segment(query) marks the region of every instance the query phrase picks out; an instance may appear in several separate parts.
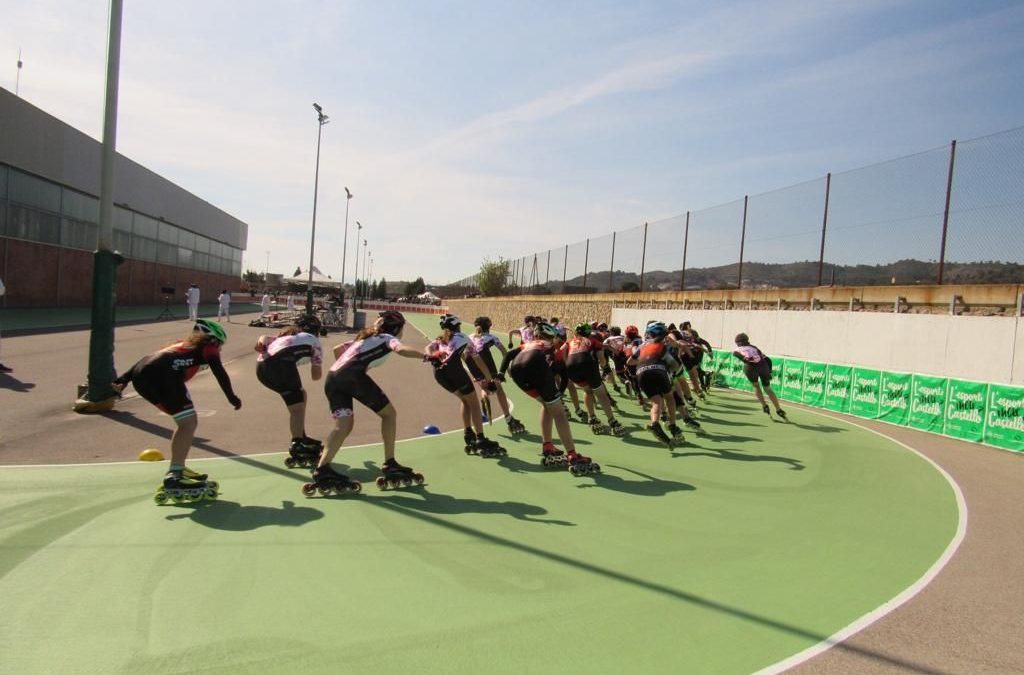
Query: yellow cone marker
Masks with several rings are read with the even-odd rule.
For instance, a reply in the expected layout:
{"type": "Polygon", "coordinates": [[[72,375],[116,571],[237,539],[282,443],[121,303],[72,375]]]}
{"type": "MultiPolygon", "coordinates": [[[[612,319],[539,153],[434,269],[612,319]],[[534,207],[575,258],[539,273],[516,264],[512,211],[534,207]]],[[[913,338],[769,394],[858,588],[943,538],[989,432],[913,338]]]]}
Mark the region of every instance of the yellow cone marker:
{"type": "Polygon", "coordinates": [[[139,461],[160,461],[164,460],[163,454],[158,450],[154,448],[148,448],[141,452],[139,456],[139,461]]]}

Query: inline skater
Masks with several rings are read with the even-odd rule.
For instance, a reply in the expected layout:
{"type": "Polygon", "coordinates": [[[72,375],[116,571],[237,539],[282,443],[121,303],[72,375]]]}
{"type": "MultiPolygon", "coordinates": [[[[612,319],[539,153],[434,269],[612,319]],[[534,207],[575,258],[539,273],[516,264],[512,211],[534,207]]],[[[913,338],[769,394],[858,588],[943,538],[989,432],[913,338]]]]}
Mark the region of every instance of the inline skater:
{"type": "Polygon", "coordinates": [[[469,338],[461,332],[461,321],[456,315],[444,314],[439,323],[443,334],[426,348],[424,358],[433,364],[435,381],[443,388],[459,398],[464,426],[465,450],[467,454],[478,454],[482,457],[496,457],[506,454],[505,450],[495,442],[485,437],[482,424],[481,401],[476,395],[474,385],[463,363],[473,361],[483,377],[484,386],[490,386],[493,373],[478,354],[469,338]]]}
{"type": "Polygon", "coordinates": [[[420,350],[403,345],[400,340],[405,324],[405,318],[399,311],[387,310],[380,313],[372,327],[360,331],[352,341],[334,347],[335,363],[330,367],[325,383],[325,390],[334,424],[313,476],[313,482],[303,485],[304,494],[350,491],[360,491],[360,484],[333,470],[330,465],[354,426],[354,413],[353,400],[357,400],[380,417],[385,460],[381,468],[382,474],[377,480],[378,487],[396,486],[400,482],[408,485],[413,481],[422,484],[423,476],[399,464],[395,458],[395,443],[397,420],[397,412],[385,394],[366,371],[392,353],[408,358],[423,359],[420,350]]]}
{"type": "Polygon", "coordinates": [[[575,335],[568,343],[568,355],[566,359],[567,376],[575,386],[584,390],[586,404],[590,419],[590,426],[593,433],[600,434],[611,432],[615,436],[625,435],[625,429],[615,418],[610,399],[601,377],[601,371],[608,368],[604,352],[604,345],[599,333],[593,335],[591,325],[581,322],[574,329],[575,335]],[[594,400],[595,396],[600,404],[608,420],[608,426],[601,423],[594,411],[594,400]]]}
{"type": "Polygon", "coordinates": [[[624,335],[623,353],[626,359],[624,369],[627,387],[636,398],[637,402],[645,411],[649,410],[649,406],[644,398],[637,382],[635,361],[631,361],[632,357],[636,354],[639,347],[642,343],[642,339],[639,336],[639,329],[634,325],[628,325],[625,330],[624,335]]]}
{"type": "Polygon", "coordinates": [[[197,319],[189,336],[141,359],[111,384],[119,394],[131,383],[140,396],[174,419],[176,426],[171,438],[171,458],[169,468],[154,498],[159,505],[171,500],[176,503],[197,501],[204,498],[215,499],[219,484],[208,480],[208,476],[188,469],[185,464],[197,426],[196,411],[185,383],[193,377],[202,365],[208,365],[229,402],[235,410],[240,409],[242,402],[233,391],[230,379],[221,362],[220,351],[226,340],[226,333],[218,322],[205,319],[197,319]]]}
{"type": "Polygon", "coordinates": [[[536,327],[534,339],[506,355],[499,378],[504,378],[504,368],[508,367],[510,375],[519,388],[541,403],[540,420],[542,439],[542,464],[546,466],[567,466],[572,474],[579,475],[600,471],[600,466],[577,452],[569,425],[551,367],[551,361],[558,332],[553,325],[541,321],[536,327]],[[552,442],[552,427],[553,423],[567,452],[557,449],[552,442]]]}
{"type": "Polygon", "coordinates": [[[513,349],[513,344],[512,335],[518,335],[520,339],[520,345],[530,341],[533,339],[534,328],[537,322],[541,320],[540,317],[528,315],[524,317],[524,325],[518,329],[514,329],[509,333],[508,348],[513,349]]]}
{"type": "Polygon", "coordinates": [[[644,342],[635,349],[628,362],[636,367],[636,377],[639,388],[650,401],[651,405],[650,416],[651,422],[648,428],[656,438],[671,449],[674,440],[683,441],[682,430],[676,425],[676,404],[673,396],[666,396],[672,393],[673,387],[670,374],[676,370],[677,362],[670,356],[668,348],[672,340],[664,323],[657,321],[647,324],[644,342]],[[667,407],[670,437],[660,425],[662,407],[667,407]]]}
{"type": "MultiPolygon", "coordinates": [[[[694,343],[698,348],[696,374],[706,395],[711,394],[712,374],[713,371],[707,371],[702,368],[702,364],[705,356],[713,357],[713,348],[711,344],[700,336],[696,329],[688,328],[694,343]]],[[[683,325],[689,326],[689,322],[683,325]]]]}
{"type": "Polygon", "coordinates": [[[317,381],[322,377],[323,349],[318,337],[322,327],[320,320],[314,316],[302,314],[298,317],[293,325],[284,329],[276,336],[259,336],[254,349],[258,352],[256,372],[258,380],[265,386],[280,395],[289,413],[289,427],[292,438],[285,463],[289,468],[302,467],[315,468],[324,444],[320,441],[309,437],[305,430],[305,423],[307,396],[298,369],[298,364],[306,360],[310,362],[312,380],[317,381]]]}
{"type": "Polygon", "coordinates": [[[765,393],[772,403],[778,416],[783,419],[787,419],[786,413],[782,410],[778,399],[771,386],[772,370],[772,363],[770,358],[763,354],[759,348],[750,344],[748,336],[744,333],[739,333],[735,338],[736,349],[732,354],[744,362],[744,374],[753,386],[754,393],[761,405],[764,413],[770,415],[770,409],[764,398],[765,393]]]}
{"type": "MultiPolygon", "coordinates": [[[[492,419],[490,408],[490,394],[495,393],[507,423],[509,431],[513,436],[525,433],[526,429],[520,421],[512,416],[507,397],[501,383],[495,380],[489,380],[477,365],[475,359],[470,359],[465,362],[474,380],[480,387],[480,393],[481,405],[485,407],[488,418],[492,419]]],[[[491,374],[497,373],[497,369],[490,351],[491,347],[496,347],[503,356],[508,352],[501,341],[489,332],[492,325],[490,317],[482,316],[474,320],[475,332],[469,336],[475,350],[487,367],[487,372],[491,374]]]]}
{"type": "Polygon", "coordinates": [[[603,343],[606,360],[612,364],[602,374],[606,382],[610,383],[616,393],[621,395],[620,381],[627,389],[627,395],[630,395],[629,386],[625,379],[625,364],[626,358],[624,353],[625,343],[625,338],[622,334],[621,328],[617,326],[611,326],[608,330],[608,334],[603,343]]]}

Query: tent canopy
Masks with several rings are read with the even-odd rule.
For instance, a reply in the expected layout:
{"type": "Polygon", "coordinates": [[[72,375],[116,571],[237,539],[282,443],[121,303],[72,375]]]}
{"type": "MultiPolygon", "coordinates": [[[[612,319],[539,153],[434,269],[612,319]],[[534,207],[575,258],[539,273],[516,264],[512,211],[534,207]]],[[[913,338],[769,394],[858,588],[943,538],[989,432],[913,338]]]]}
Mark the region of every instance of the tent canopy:
{"type": "MultiPolygon", "coordinates": [[[[312,269],[312,284],[314,287],[334,289],[340,289],[342,285],[340,281],[334,280],[323,274],[314,266],[312,269]]],[[[305,288],[309,282],[309,272],[300,268],[298,275],[285,279],[286,285],[305,288]]]]}

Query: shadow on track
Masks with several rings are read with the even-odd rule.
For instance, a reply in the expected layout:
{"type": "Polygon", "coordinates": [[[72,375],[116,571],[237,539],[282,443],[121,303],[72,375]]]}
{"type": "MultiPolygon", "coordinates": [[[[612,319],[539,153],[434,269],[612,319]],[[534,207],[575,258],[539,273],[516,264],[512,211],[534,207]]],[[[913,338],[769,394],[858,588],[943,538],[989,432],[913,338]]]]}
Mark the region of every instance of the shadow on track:
{"type": "Polygon", "coordinates": [[[189,512],[166,515],[168,521],[186,519],[205,527],[228,531],[248,531],[268,526],[287,527],[297,527],[325,517],[322,511],[305,506],[296,507],[294,502],[285,500],[280,508],[255,505],[242,505],[235,502],[218,499],[213,501],[204,501],[174,506],[186,508],[189,512]]]}
{"type": "Polygon", "coordinates": [[[0,374],[0,389],[7,389],[15,392],[24,393],[29,391],[37,386],[34,383],[22,381],[8,374],[0,374]]]}
{"type": "MultiPolygon", "coordinates": [[[[776,462],[789,465],[791,470],[800,471],[804,470],[805,466],[801,461],[786,457],[766,455],[758,455],[754,454],[748,455],[724,449],[712,448],[707,448],[707,452],[671,452],[672,458],[687,457],[708,457],[725,460],[749,462],[776,462]]],[[[704,450],[705,448],[698,448],[704,450]]]]}
{"type": "Polygon", "coordinates": [[[613,474],[597,473],[588,475],[594,482],[577,484],[577,488],[586,488],[599,487],[637,496],[661,497],[672,492],[685,491],[695,491],[696,487],[687,483],[663,480],[635,470],[615,465],[602,465],[631,473],[646,480],[632,481],[613,474]]]}

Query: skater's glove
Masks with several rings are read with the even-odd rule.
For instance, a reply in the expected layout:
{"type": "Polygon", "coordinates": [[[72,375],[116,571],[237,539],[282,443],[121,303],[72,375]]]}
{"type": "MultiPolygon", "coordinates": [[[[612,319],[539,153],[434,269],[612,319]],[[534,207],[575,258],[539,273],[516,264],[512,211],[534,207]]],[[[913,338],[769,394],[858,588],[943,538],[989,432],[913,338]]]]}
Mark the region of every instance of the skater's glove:
{"type": "Polygon", "coordinates": [[[490,380],[485,383],[484,388],[489,392],[497,392],[497,385],[495,380],[490,380]]]}
{"type": "Polygon", "coordinates": [[[242,403],[241,399],[233,395],[228,398],[229,403],[234,407],[235,411],[242,407],[242,403]]]}

